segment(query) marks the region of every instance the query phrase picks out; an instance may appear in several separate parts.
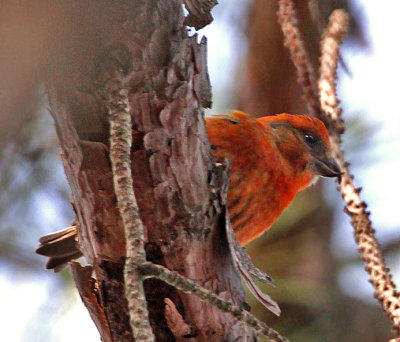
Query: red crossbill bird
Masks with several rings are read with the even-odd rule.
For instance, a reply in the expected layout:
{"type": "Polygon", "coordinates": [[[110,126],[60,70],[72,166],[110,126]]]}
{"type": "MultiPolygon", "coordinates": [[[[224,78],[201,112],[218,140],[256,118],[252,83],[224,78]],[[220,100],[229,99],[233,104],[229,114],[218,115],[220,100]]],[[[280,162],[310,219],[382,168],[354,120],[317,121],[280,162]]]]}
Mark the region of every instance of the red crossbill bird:
{"type": "MultiPolygon", "coordinates": [[[[340,177],[341,171],[332,156],[328,133],[324,124],[318,119],[305,115],[280,114],[256,119],[242,112],[235,111],[227,115],[218,115],[206,119],[206,128],[215,156],[231,159],[230,182],[227,197],[227,204],[229,215],[235,235],[241,246],[256,238],[270,227],[283,211],[291,202],[297,193],[311,184],[318,176],[329,177],[340,177]]],[[[76,225],[64,230],[44,236],[40,240],[41,244],[36,253],[51,257],[45,268],[63,269],[67,262],[82,255],[78,248],[77,242],[76,225]]]]}
{"type": "Polygon", "coordinates": [[[231,159],[231,172],[227,198],[227,204],[230,218],[235,235],[240,244],[243,245],[256,238],[271,226],[293,199],[297,193],[313,183],[317,176],[330,177],[339,177],[341,173],[338,165],[332,157],[328,132],[322,121],[307,115],[298,115],[282,114],[255,119],[243,112],[235,111],[228,115],[220,115],[206,119],[206,127],[211,144],[215,146],[214,155],[231,159]]]}

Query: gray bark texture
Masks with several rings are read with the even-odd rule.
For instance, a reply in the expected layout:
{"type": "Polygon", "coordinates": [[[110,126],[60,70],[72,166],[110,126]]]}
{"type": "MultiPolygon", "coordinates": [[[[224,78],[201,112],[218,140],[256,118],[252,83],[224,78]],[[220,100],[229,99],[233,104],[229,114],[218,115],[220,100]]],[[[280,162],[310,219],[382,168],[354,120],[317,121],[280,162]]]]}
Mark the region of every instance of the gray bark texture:
{"type": "MultiPolygon", "coordinates": [[[[105,341],[133,341],[124,289],[123,269],[126,250],[124,232],[115,197],[109,155],[109,128],[102,87],[107,80],[110,63],[121,63],[127,74],[126,82],[133,126],[132,160],[134,189],[145,231],[147,260],[163,265],[197,282],[206,288],[242,307],[246,305],[241,282],[234,268],[226,239],[219,185],[228,182],[217,170],[206,134],[202,108],[211,106],[211,92],[206,65],[206,41],[197,42],[197,37],[188,37],[180,2],[171,0],[87,1],[65,2],[62,14],[72,19],[55,33],[65,38],[55,47],[56,57],[49,64],[46,86],[60,144],[61,156],[72,194],[73,204],[78,223],[79,244],[92,269],[73,264],[74,277],[82,298],[105,341]],[[125,57],[114,57],[110,51],[126,51],[125,57]]],[[[144,283],[152,327],[157,341],[253,341],[257,339],[254,331],[232,317],[205,303],[196,297],[182,293],[158,280],[150,279],[144,283]]]]}

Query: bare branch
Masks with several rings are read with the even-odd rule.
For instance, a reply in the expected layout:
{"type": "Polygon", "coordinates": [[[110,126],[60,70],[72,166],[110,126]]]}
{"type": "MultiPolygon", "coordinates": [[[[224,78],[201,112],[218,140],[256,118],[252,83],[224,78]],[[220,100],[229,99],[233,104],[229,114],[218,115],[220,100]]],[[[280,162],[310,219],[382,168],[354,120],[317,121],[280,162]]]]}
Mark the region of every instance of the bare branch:
{"type": "Polygon", "coordinates": [[[310,109],[310,114],[321,118],[331,129],[332,146],[333,152],[343,172],[339,187],[346,204],[345,210],[351,217],[351,222],[354,228],[355,239],[358,244],[362,259],[366,265],[366,269],[370,276],[370,280],[375,289],[375,297],[381,301],[384,310],[393,322],[393,329],[396,333],[400,333],[400,299],[387,268],[372,226],[369,216],[366,203],[362,201],[359,194],[361,190],[356,188],[348,168],[349,164],[345,161],[343,152],[340,147],[341,140],[340,135],[344,130],[336,90],[336,73],[339,56],[339,47],[344,36],[348,32],[349,18],[344,10],[335,10],[330,17],[329,25],[324,34],[321,48],[322,52],[319,85],[321,110],[315,100],[314,79],[312,72],[312,67],[307,56],[297,25],[297,19],[292,0],[279,0],[278,19],[285,37],[285,45],[289,48],[292,60],[297,70],[299,83],[303,86],[306,100],[310,109]]]}
{"type": "Polygon", "coordinates": [[[349,25],[349,18],[344,10],[336,10],[330,15],[329,24],[323,35],[321,46],[321,53],[320,76],[318,84],[319,88],[320,101],[322,109],[330,118],[335,124],[339,134],[342,134],[344,130],[343,121],[341,118],[341,110],[339,106],[339,101],[336,92],[337,66],[339,59],[339,48],[342,42],[343,38],[347,33],[349,25]]]}
{"type": "Polygon", "coordinates": [[[105,101],[110,119],[110,157],[113,173],[114,187],[120,214],[124,225],[127,248],[124,272],[125,290],[130,316],[130,324],[136,341],[154,341],[154,336],[150,325],[146,299],[143,286],[143,279],[137,267],[146,262],[144,246],[144,233],[134,192],[133,186],[130,154],[132,142],[132,128],[128,92],[124,85],[124,72],[119,67],[105,85],[105,101]]]}
{"type": "Polygon", "coordinates": [[[279,0],[278,21],[280,23],[284,37],[284,44],[289,49],[291,57],[297,72],[298,81],[302,88],[304,100],[305,100],[308,107],[309,114],[316,117],[323,118],[318,99],[317,83],[313,68],[310,61],[302,39],[301,34],[297,26],[298,22],[293,3],[291,0],[279,0]]]}
{"type": "Polygon", "coordinates": [[[282,336],[276,331],[257,319],[257,318],[247,311],[235,305],[231,302],[225,300],[217,295],[198,285],[193,281],[182,276],[178,273],[170,270],[162,266],[148,262],[138,267],[142,273],[142,274],[148,277],[155,277],[178,289],[183,292],[197,296],[206,302],[218,308],[224,312],[230,313],[236,318],[242,321],[257,331],[255,332],[262,334],[267,337],[272,341],[281,342],[289,340],[282,336]]]}
{"type": "Polygon", "coordinates": [[[367,206],[360,196],[360,189],[355,187],[353,177],[349,171],[349,164],[345,162],[344,153],[340,147],[340,135],[343,131],[341,120],[341,112],[336,93],[336,72],[339,53],[339,46],[347,29],[349,20],[345,10],[335,10],[330,17],[329,25],[325,32],[322,44],[321,74],[319,83],[321,95],[321,106],[337,128],[332,135],[332,148],[334,152],[334,156],[339,163],[343,173],[340,183],[339,188],[346,203],[345,210],[350,217],[354,230],[355,239],[359,247],[359,251],[364,262],[371,282],[375,289],[375,297],[381,302],[383,309],[392,321],[394,333],[400,334],[400,298],[387,267],[369,217],[370,213],[366,210],[367,206]]]}

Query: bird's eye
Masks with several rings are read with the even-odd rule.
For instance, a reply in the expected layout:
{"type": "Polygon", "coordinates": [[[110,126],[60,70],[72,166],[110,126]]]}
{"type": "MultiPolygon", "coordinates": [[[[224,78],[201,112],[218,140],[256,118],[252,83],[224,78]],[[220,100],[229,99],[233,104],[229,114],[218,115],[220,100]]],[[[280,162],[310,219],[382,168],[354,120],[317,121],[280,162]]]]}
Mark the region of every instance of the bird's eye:
{"type": "Polygon", "coordinates": [[[305,134],[304,137],[306,143],[310,145],[312,145],[316,143],[317,142],[317,138],[314,135],[310,134],[305,134]]]}

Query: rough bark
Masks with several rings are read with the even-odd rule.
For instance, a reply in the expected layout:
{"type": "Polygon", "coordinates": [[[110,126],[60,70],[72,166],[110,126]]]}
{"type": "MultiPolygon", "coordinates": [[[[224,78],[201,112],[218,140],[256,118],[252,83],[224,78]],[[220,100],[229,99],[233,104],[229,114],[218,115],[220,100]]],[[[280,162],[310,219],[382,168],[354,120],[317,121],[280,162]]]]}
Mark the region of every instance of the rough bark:
{"type": "MultiPolygon", "coordinates": [[[[129,52],[125,67],[129,74],[127,81],[133,126],[132,160],[134,189],[145,230],[147,259],[165,266],[187,277],[240,306],[245,300],[239,277],[234,269],[227,244],[218,190],[208,183],[217,176],[204,125],[202,106],[210,106],[211,94],[206,68],[206,42],[197,43],[197,36],[188,38],[180,3],[173,1],[99,1],[89,0],[65,5],[65,14],[71,16],[70,40],[60,43],[58,57],[49,70],[47,85],[50,104],[60,142],[62,159],[71,189],[74,207],[79,224],[79,242],[87,260],[92,266],[99,290],[99,302],[104,311],[113,341],[133,341],[124,293],[123,272],[125,245],[122,223],[117,210],[108,153],[108,128],[107,113],[100,90],[108,69],[110,46],[124,45],[129,52]]],[[[184,337],[173,335],[183,331],[194,341],[256,341],[255,332],[230,316],[192,296],[186,295],[159,281],[150,279],[144,282],[153,330],[158,341],[172,341],[184,337]],[[179,320],[186,329],[176,329],[167,325],[179,320]],[[166,309],[166,297],[175,305],[174,311],[170,301],[166,309]],[[164,317],[168,309],[168,320],[164,317]]]]}

